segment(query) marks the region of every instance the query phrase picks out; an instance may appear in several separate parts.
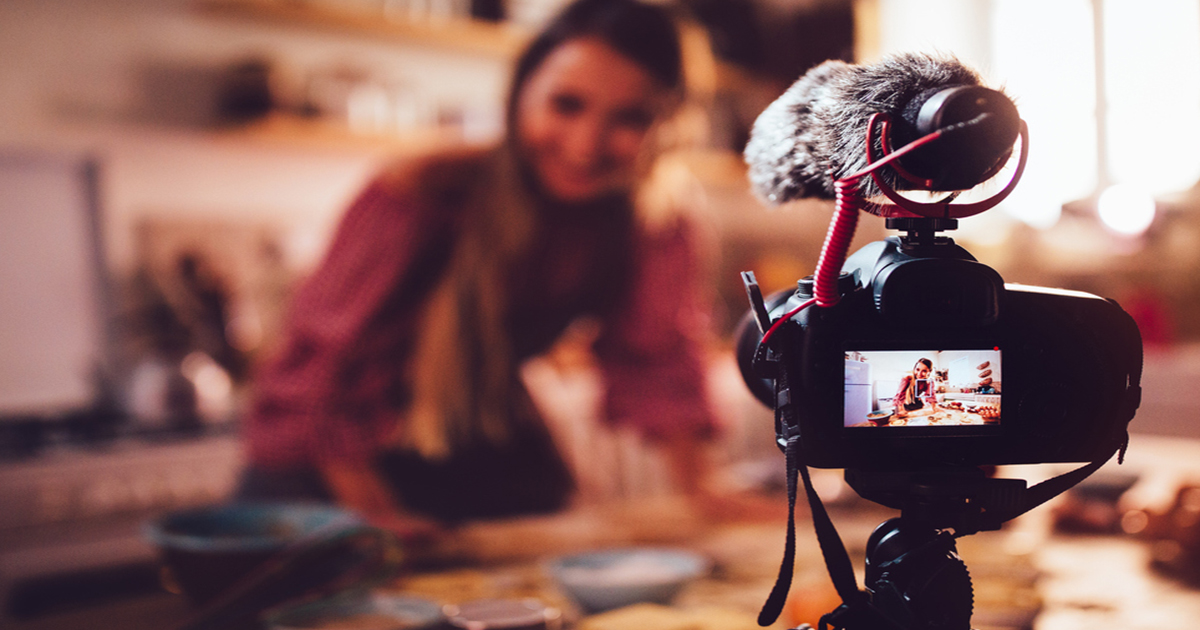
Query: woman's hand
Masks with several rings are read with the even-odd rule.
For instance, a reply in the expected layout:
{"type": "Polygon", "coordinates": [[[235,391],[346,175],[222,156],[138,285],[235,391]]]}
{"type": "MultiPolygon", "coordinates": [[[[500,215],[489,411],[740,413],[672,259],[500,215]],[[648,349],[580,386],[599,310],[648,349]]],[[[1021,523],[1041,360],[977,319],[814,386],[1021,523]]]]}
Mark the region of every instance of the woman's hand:
{"type": "Polygon", "coordinates": [[[396,535],[406,545],[406,551],[417,546],[426,548],[437,543],[445,537],[446,531],[444,527],[436,521],[422,517],[409,514],[397,510],[392,512],[367,515],[368,522],[374,526],[388,531],[396,535]]]}
{"type": "Polygon", "coordinates": [[[403,543],[419,546],[427,546],[442,538],[445,533],[444,527],[436,521],[404,512],[395,498],[391,490],[373,467],[356,463],[338,462],[326,462],[319,467],[325,482],[339,504],[358,513],[372,525],[390,531],[398,536],[403,543]]]}
{"type": "Polygon", "coordinates": [[[787,501],[777,496],[769,496],[746,492],[722,493],[704,491],[689,497],[703,518],[720,522],[749,522],[782,521],[787,519],[787,501]]]}
{"type": "Polygon", "coordinates": [[[698,515],[709,521],[744,521],[785,520],[787,515],[787,504],[774,497],[766,497],[748,493],[714,491],[711,486],[711,477],[715,467],[712,460],[711,446],[706,440],[693,436],[678,436],[664,444],[676,487],[686,496],[698,515]]]}

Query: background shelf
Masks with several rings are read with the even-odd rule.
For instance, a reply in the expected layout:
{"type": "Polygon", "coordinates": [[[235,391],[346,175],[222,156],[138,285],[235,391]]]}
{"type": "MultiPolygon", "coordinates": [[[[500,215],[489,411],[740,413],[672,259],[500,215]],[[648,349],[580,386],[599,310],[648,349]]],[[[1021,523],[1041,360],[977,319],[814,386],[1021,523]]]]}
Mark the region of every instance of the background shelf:
{"type": "Polygon", "coordinates": [[[203,13],[268,23],[334,31],[388,39],[397,39],[478,54],[502,57],[512,57],[519,53],[530,36],[523,29],[506,23],[495,23],[459,17],[431,17],[426,20],[387,17],[382,11],[375,13],[362,10],[341,9],[294,0],[200,0],[195,7],[203,13]]]}

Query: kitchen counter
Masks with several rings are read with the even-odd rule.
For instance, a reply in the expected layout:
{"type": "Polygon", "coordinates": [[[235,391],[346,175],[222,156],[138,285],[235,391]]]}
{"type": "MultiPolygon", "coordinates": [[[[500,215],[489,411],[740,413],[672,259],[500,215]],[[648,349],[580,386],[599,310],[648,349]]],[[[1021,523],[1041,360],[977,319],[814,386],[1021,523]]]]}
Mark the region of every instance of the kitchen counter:
{"type": "MultiPolygon", "coordinates": [[[[697,550],[714,561],[713,574],[686,587],[666,614],[702,611],[721,628],[750,628],[774,580],[784,543],[784,521],[774,518],[714,519],[693,514],[686,504],[670,497],[619,504],[583,506],[552,516],[474,524],[460,529],[437,553],[383,588],[389,591],[420,594],[446,603],[484,597],[534,596],[565,610],[565,618],[578,628],[590,629],[568,599],[551,584],[542,567],[547,558],[574,551],[632,545],[680,546],[697,550]]],[[[980,630],[1095,630],[1105,628],[1171,630],[1192,630],[1200,618],[1200,592],[1157,574],[1149,568],[1150,543],[1128,536],[1070,535],[1052,532],[1053,509],[1045,506],[997,531],[959,539],[959,551],[975,582],[974,627],[980,630]]],[[[126,599],[85,610],[51,615],[6,626],[18,630],[73,630],[77,628],[164,628],[183,619],[190,612],[177,597],[165,594],[126,599]]],[[[1124,472],[1141,472],[1143,481],[1126,495],[1150,507],[1162,490],[1155,487],[1200,477],[1200,444],[1135,435],[1124,472]]],[[[805,509],[798,510],[796,578],[784,619],[774,627],[807,619],[836,605],[805,509]]],[[[842,492],[829,491],[830,476],[822,473],[821,487],[861,579],[863,547],[872,528],[895,513],[842,492]]],[[[1009,471],[1029,478],[1034,468],[1019,467],[1009,471]]]]}
{"type": "Polygon", "coordinates": [[[946,401],[953,401],[970,402],[984,404],[999,404],[1001,400],[1001,394],[983,394],[968,392],[948,392],[939,396],[946,401]]]}

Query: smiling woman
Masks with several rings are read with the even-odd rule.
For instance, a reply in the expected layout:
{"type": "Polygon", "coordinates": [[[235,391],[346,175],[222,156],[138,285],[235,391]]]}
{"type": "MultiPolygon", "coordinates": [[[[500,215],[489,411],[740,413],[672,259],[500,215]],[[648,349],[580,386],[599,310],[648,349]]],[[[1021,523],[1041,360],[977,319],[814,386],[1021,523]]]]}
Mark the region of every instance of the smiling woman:
{"type": "Polygon", "coordinates": [[[642,7],[632,12],[620,9],[622,2],[602,11],[600,2],[578,2],[566,9],[529,47],[516,66],[508,100],[508,124],[519,151],[536,175],[534,183],[546,194],[561,201],[580,201],[633,187],[639,166],[644,167],[653,148],[646,140],[656,123],[667,117],[681,100],[684,88],[680,43],[677,30],[664,11],[642,7]]]}
{"type": "Polygon", "coordinates": [[[698,488],[703,467],[697,444],[714,432],[700,359],[691,229],[685,220],[643,222],[636,194],[653,160],[656,129],[680,101],[683,90],[679,41],[672,17],[663,8],[630,0],[581,0],[568,6],[518,59],[508,103],[508,136],[495,148],[437,154],[393,166],[376,179],[350,208],[321,267],[296,295],[286,342],[258,379],[258,396],[246,426],[250,464],[241,492],[244,499],[323,498],[336,500],[406,534],[435,534],[436,522],[552,510],[566,503],[572,479],[518,376],[519,363],[546,350],[575,319],[586,317],[602,323],[594,350],[607,384],[606,417],[667,445],[683,488],[698,488]]]}
{"type": "Polygon", "coordinates": [[[567,42],[550,55],[522,92],[518,105],[518,142],[534,170],[545,193],[562,201],[583,201],[633,186],[638,157],[652,124],[666,108],[666,99],[653,76],[599,38],[589,37],[567,42]]]}

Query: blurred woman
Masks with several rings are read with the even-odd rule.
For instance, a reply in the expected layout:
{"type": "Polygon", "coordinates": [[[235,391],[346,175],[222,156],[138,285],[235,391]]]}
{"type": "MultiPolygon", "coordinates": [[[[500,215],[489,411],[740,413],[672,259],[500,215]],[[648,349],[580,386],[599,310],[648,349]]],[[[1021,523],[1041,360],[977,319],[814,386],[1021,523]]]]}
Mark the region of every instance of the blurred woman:
{"type": "Polygon", "coordinates": [[[372,182],[348,210],[323,264],[295,296],[283,350],[257,379],[257,398],[245,428],[250,463],[242,484],[242,499],[329,498],[402,531],[441,522],[552,510],[565,505],[573,482],[518,375],[519,363],[546,351],[574,320],[591,316],[603,326],[593,348],[606,382],[605,415],[610,423],[636,427],[646,439],[663,444],[680,485],[697,492],[704,468],[700,449],[716,428],[706,402],[694,290],[697,279],[691,228],[680,217],[649,229],[637,210],[637,194],[655,155],[656,130],[682,102],[684,88],[679,39],[673,20],[663,8],[627,0],[581,0],[570,5],[533,41],[517,62],[507,104],[507,134],[498,147],[433,155],[392,167],[372,182]]]}

